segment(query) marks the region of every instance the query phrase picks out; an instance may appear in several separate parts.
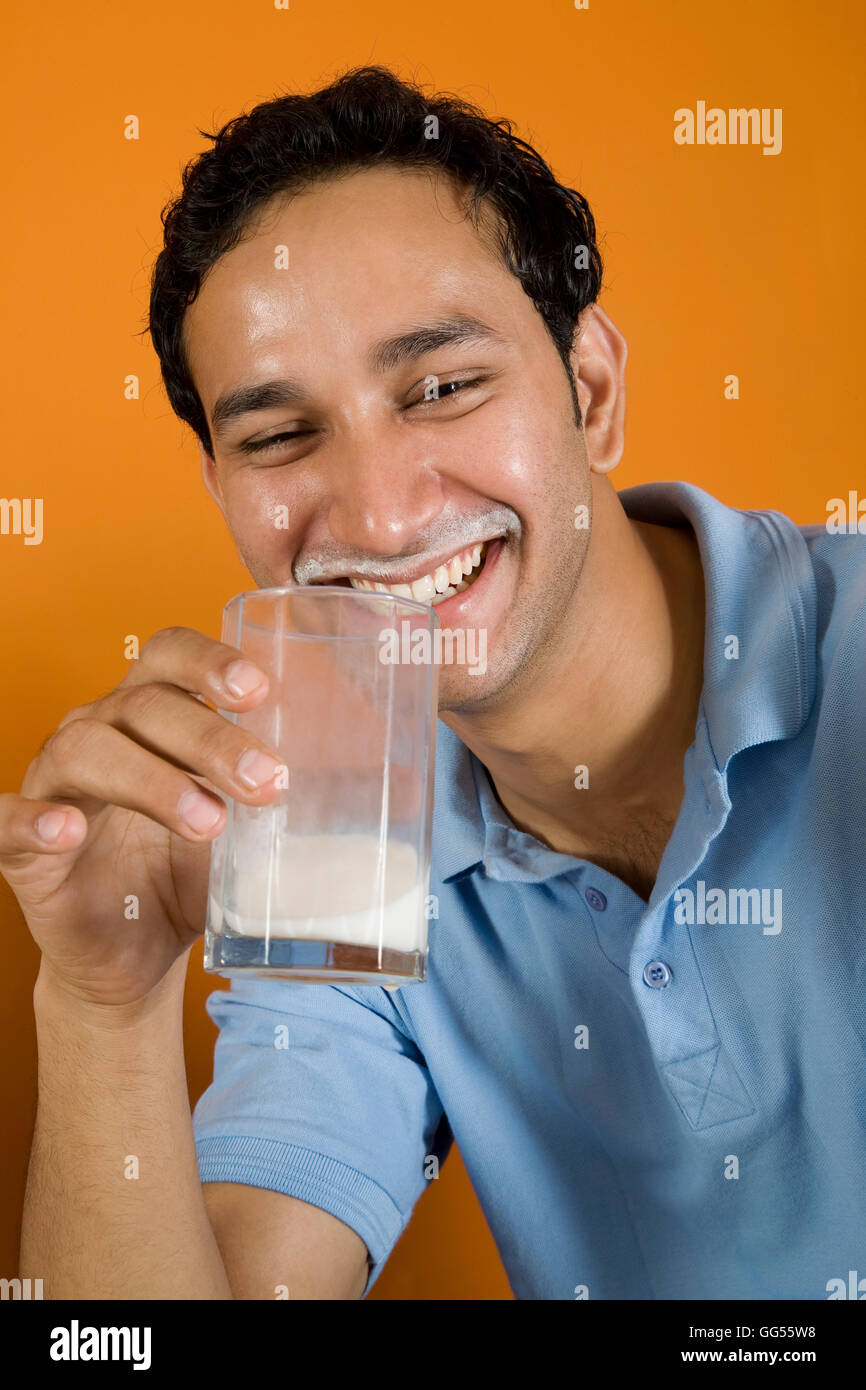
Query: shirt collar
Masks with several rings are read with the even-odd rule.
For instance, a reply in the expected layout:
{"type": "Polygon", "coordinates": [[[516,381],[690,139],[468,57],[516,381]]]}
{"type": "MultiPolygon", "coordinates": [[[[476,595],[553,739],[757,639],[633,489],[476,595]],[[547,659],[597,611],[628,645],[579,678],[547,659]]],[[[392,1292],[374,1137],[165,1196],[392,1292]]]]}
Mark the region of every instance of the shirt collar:
{"type": "MultiPolygon", "coordinates": [[[[641,484],[617,494],[626,514],[636,521],[693,527],[703,563],[706,594],[704,677],[701,703],[712,751],[721,774],[734,754],[762,742],[794,737],[804,725],[814,700],[816,687],[815,645],[817,597],[812,565],[803,535],[790,519],[779,512],[732,509],[692,483],[677,481],[641,484]],[[737,638],[739,656],[727,656],[737,638]]],[[[530,882],[576,867],[573,858],[543,847],[534,837],[517,830],[495,796],[485,768],[448,727],[439,720],[437,738],[433,864],[439,879],[446,881],[483,863],[492,876],[530,882]]]]}

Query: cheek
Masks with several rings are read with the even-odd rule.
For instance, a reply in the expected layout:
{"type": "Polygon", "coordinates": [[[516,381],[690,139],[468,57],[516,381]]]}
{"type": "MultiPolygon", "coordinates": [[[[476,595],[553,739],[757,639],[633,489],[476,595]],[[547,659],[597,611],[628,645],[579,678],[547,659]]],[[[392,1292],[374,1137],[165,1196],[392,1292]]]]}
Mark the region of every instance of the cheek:
{"type": "MultiPolygon", "coordinates": [[[[585,459],[581,434],[574,420],[570,395],[565,399],[548,391],[547,395],[533,396],[529,392],[497,404],[497,409],[477,411],[477,424],[470,415],[466,420],[466,433],[459,452],[467,467],[462,476],[478,490],[514,507],[519,513],[525,501],[549,503],[553,497],[562,498],[580,489],[581,464],[585,459]]],[[[448,461],[442,461],[445,472],[449,471],[448,461]]]]}
{"type": "Polygon", "coordinates": [[[286,554],[303,532],[306,514],[295,490],[287,486],[284,470],[275,469],[270,473],[263,472],[256,476],[251,473],[237,474],[224,489],[226,520],[239,546],[245,553],[259,555],[264,561],[270,556],[286,554]]]}

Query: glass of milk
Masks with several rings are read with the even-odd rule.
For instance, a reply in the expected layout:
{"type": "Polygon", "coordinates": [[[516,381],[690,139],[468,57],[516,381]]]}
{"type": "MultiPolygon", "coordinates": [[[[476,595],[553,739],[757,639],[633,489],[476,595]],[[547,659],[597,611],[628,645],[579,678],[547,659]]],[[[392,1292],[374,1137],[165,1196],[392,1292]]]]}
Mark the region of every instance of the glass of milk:
{"type": "Polygon", "coordinates": [[[306,982],[373,984],[392,989],[426,978],[427,931],[438,674],[433,637],[439,621],[432,606],[382,592],[318,585],[255,590],[235,596],[224,608],[222,641],[240,649],[269,675],[268,699],[247,714],[220,712],[278,753],[283,765],[280,800],[258,809],[228,798],[228,825],[212,844],[205,940],[205,969],[216,974],[278,976],[306,982]]]}

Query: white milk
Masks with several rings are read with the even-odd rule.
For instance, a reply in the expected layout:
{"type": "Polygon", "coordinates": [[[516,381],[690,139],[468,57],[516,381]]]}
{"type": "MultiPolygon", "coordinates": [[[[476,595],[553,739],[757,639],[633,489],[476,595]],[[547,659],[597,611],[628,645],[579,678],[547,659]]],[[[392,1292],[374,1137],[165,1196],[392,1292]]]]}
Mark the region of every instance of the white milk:
{"type": "MultiPolygon", "coordinates": [[[[236,847],[238,870],[234,875],[229,865],[225,881],[225,902],[221,916],[229,930],[241,935],[258,938],[311,939],[409,951],[423,949],[426,924],[424,911],[425,885],[419,876],[417,856],[411,844],[389,838],[381,874],[378,836],[367,834],[282,835],[278,836],[273,854],[269,835],[255,835],[236,847]]],[[[211,898],[211,921],[220,921],[220,905],[211,898]]]]}

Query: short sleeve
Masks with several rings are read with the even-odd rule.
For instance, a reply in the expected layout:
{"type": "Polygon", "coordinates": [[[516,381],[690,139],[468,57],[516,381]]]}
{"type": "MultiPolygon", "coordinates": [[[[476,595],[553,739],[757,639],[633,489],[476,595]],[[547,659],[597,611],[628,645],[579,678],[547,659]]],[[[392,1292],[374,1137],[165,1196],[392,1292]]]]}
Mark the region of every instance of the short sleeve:
{"type": "Polygon", "coordinates": [[[363,988],[302,984],[286,980],[234,979],[230,989],[210,994],[205,1007],[220,1030],[215,1049],[213,1081],[193,1110],[193,1125],[201,1182],[232,1181],[288,1194],[326,1210],[355,1230],[367,1246],[372,1264],[363,1297],[370,1291],[428,1182],[430,1154],[442,1160],[450,1145],[450,1131],[424,1059],[387,991],[378,987],[363,988]]]}

